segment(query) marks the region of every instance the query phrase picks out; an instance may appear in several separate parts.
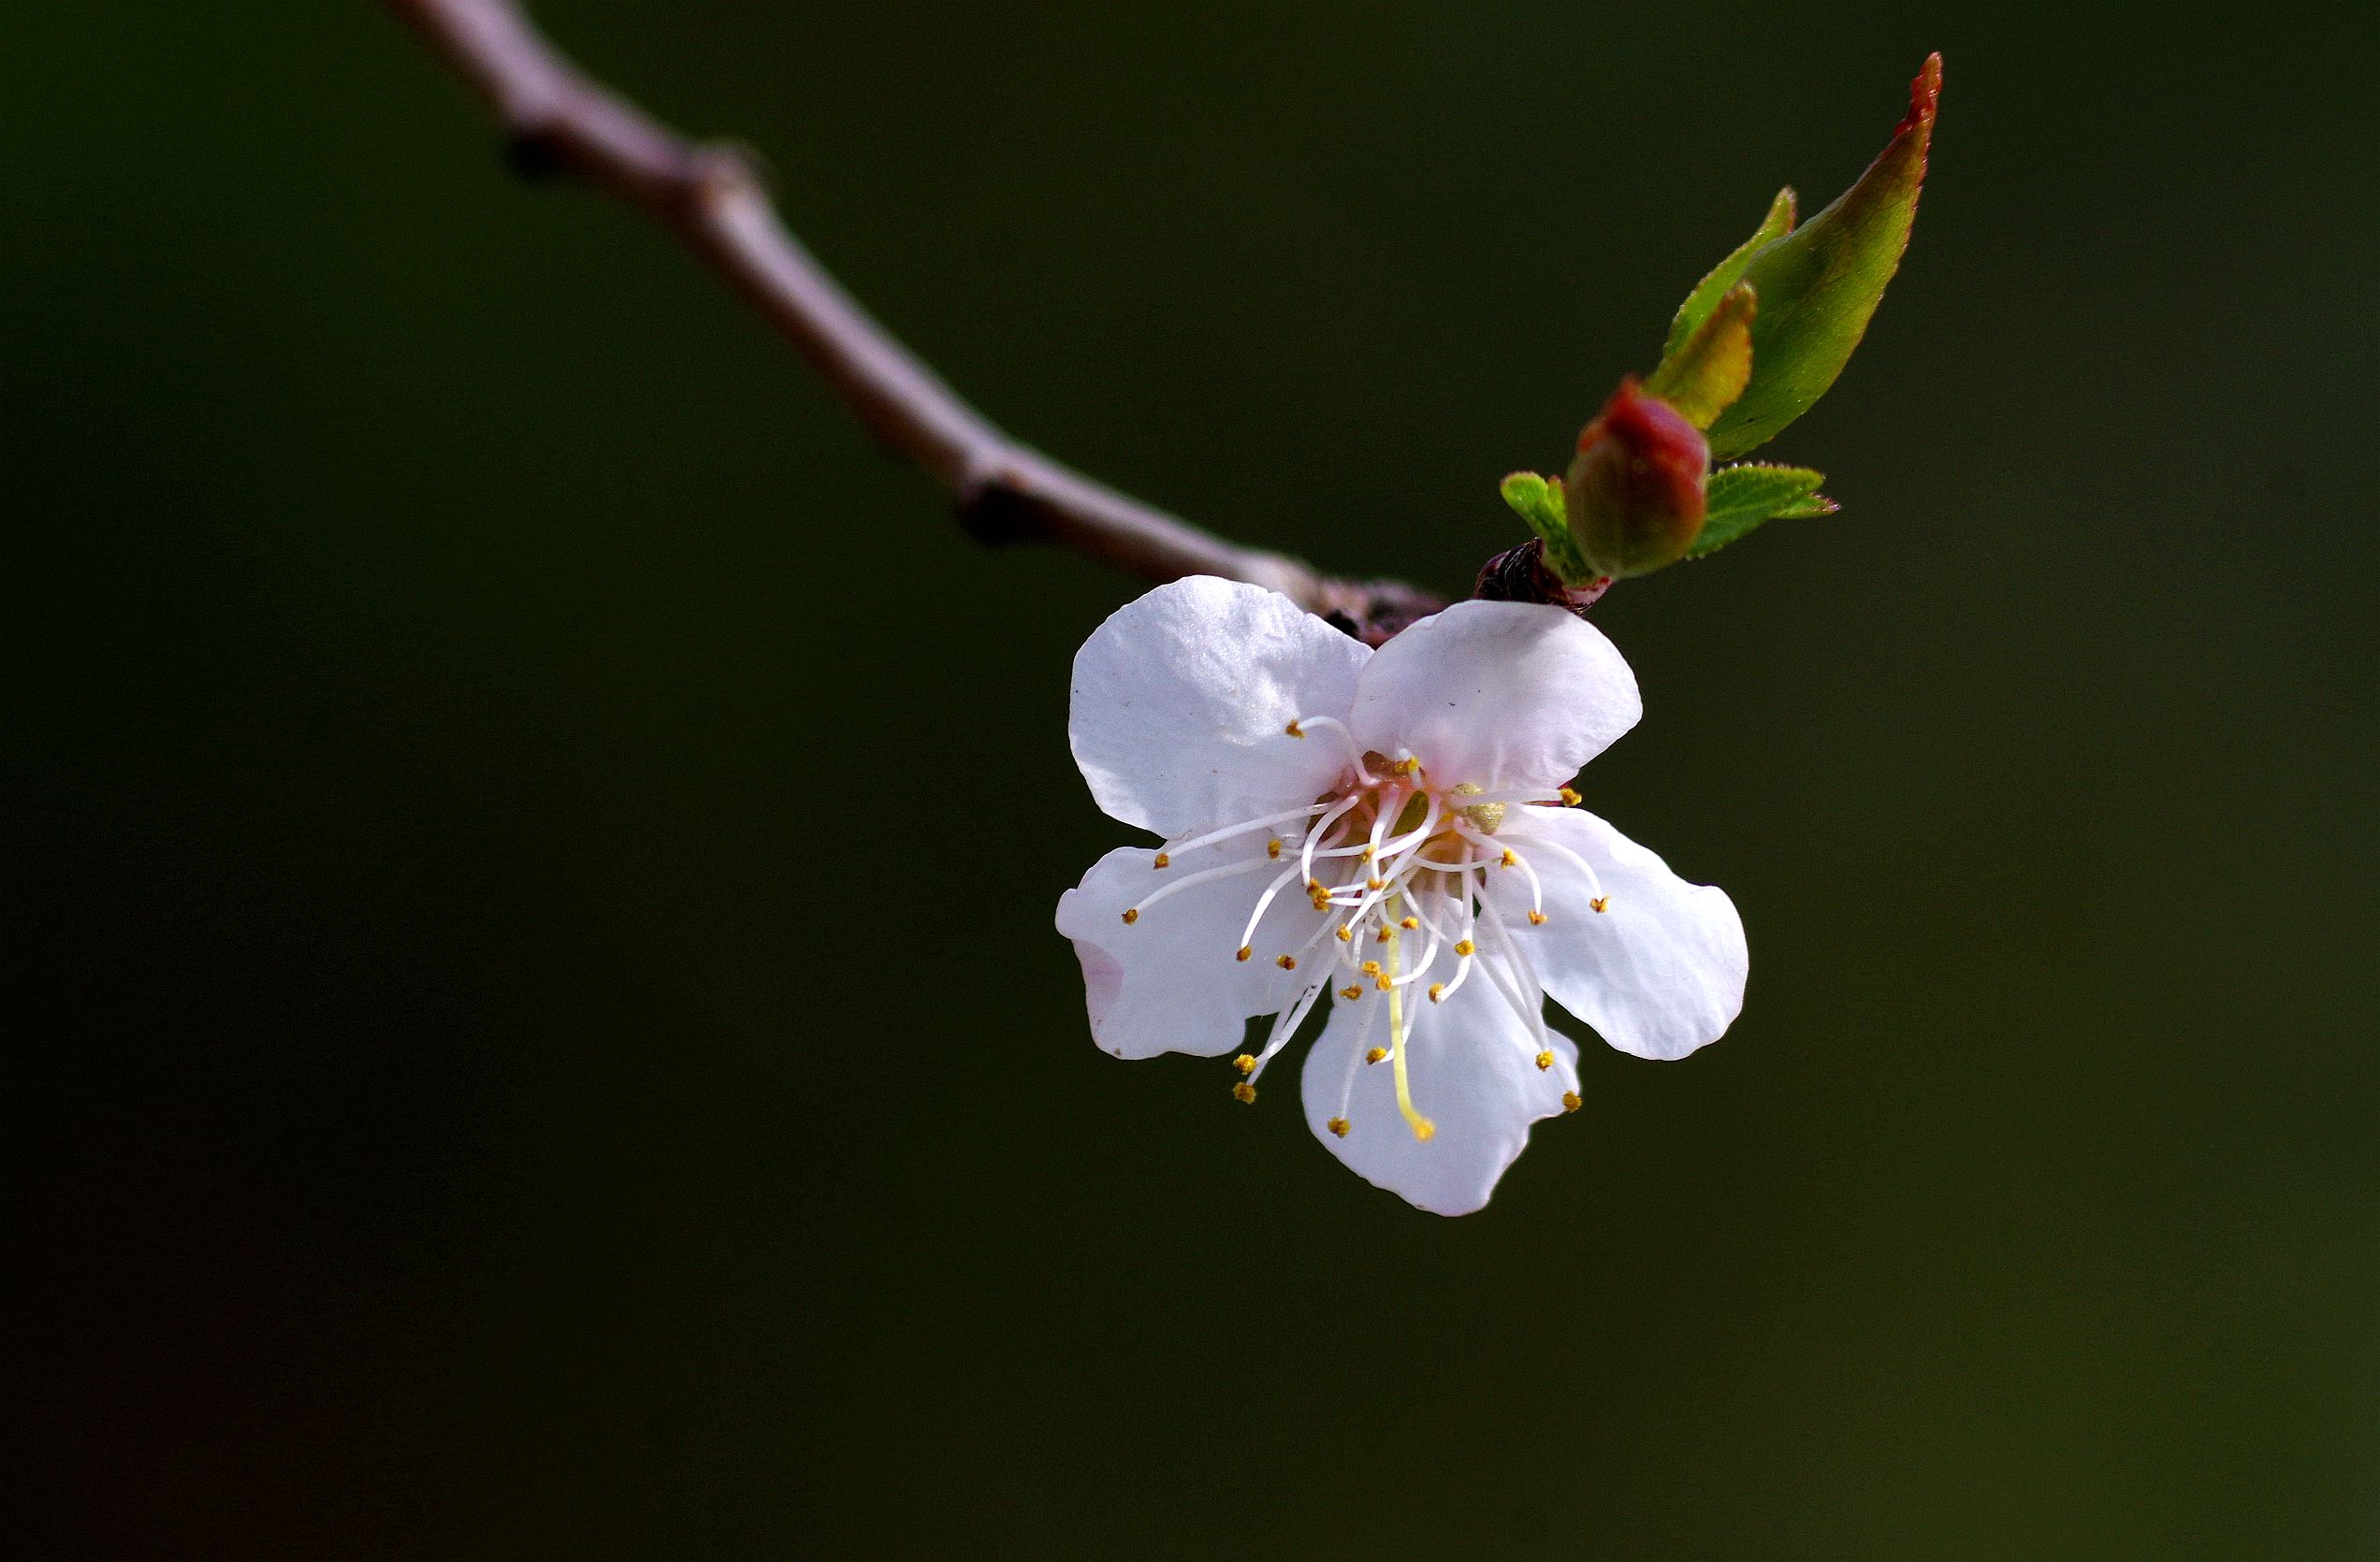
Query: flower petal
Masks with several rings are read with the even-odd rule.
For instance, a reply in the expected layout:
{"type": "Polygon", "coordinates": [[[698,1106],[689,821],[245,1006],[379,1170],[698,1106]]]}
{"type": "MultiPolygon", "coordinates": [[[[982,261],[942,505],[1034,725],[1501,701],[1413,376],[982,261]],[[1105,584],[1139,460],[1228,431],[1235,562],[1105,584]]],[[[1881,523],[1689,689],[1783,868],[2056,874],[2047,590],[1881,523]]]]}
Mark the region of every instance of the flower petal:
{"type": "Polygon", "coordinates": [[[1467,600],[1416,623],[1382,646],[1361,672],[1351,723],[1362,746],[1393,756],[1400,745],[1421,759],[1433,785],[1476,784],[1486,789],[1558,787],[1637,722],[1643,713],[1635,678],[1619,653],[1601,631],[1565,610],[1544,604],[1467,600]]]}
{"type": "Polygon", "coordinates": [[[1170,837],[1311,803],[1333,782],[1347,763],[1344,745],[1325,732],[1295,739],[1284,729],[1301,716],[1344,719],[1370,649],[1274,592],[1243,583],[1196,575],[1161,586],[1119,610],[1095,630],[1074,659],[1069,730],[1071,750],[1101,809],[1118,819],[1170,837]]]}
{"type": "Polygon", "coordinates": [[[1292,882],[1274,899],[1249,945],[1255,952],[1246,962],[1235,959],[1247,918],[1272,876],[1260,835],[1253,843],[1175,854],[1169,868],[1155,871],[1154,851],[1123,847],[1106,854],[1057,904],[1057,931],[1073,941],[1082,966],[1091,1027],[1097,1046],[1120,1057],[1142,1058],[1171,1050],[1211,1057],[1241,1046],[1246,1018],[1285,1008],[1313,980],[1328,976],[1328,956],[1317,950],[1294,972],[1279,967],[1275,957],[1299,951],[1326,920],[1292,882]],[[1121,913],[1189,874],[1244,863],[1248,869],[1170,893],[1125,925],[1121,913]]]}
{"type": "MultiPolygon", "coordinates": [[[[1418,1140],[1399,1111],[1392,1063],[1366,1063],[1367,1050],[1389,1046],[1386,995],[1370,991],[1357,1002],[1336,1001],[1328,1025],[1308,1054],[1300,1082],[1309,1124],[1326,1147],[1365,1179],[1429,1211],[1449,1216],[1473,1212],[1487,1203],[1500,1177],[1525,1147],[1532,1121],[1564,1111],[1563,1093],[1577,1091],[1575,1045],[1526,1024],[1481,970],[1440,1004],[1430,1004],[1418,989],[1408,991],[1410,1090],[1416,1108],[1436,1130],[1428,1142],[1418,1140]],[[1553,1054],[1551,1066],[1541,1071],[1534,1062],[1541,1049],[1553,1054]],[[1343,1138],[1329,1130],[1333,1117],[1349,1124],[1343,1138]]],[[[1483,951],[1482,962],[1502,957],[1483,951]]]]}
{"type": "Polygon", "coordinates": [[[1490,870],[1487,890],[1553,998],[1620,1050],[1651,1059],[1678,1059],[1719,1037],[1741,1010],[1749,958],[1740,917],[1724,890],[1684,882],[1654,853],[1629,839],[1602,818],[1579,809],[1515,808],[1508,814],[1498,838],[1521,854],[1543,884],[1546,924],[1531,926],[1528,885],[1519,872],[1490,870]],[[1530,846],[1534,839],[1566,849],[1593,869],[1593,879],[1560,851],[1530,846]],[[1597,913],[1591,903],[1600,896],[1607,908],[1597,913]]]}

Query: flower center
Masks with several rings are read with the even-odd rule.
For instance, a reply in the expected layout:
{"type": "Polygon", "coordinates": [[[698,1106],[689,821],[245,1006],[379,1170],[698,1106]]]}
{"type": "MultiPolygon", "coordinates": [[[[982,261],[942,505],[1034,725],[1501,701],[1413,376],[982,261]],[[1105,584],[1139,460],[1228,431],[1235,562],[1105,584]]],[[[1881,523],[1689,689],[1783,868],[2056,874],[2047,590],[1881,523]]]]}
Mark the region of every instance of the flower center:
{"type": "MultiPolygon", "coordinates": [[[[1416,1138],[1427,1143],[1436,1127],[1414,1104],[1408,1062],[1410,989],[1423,985],[1428,1002],[1444,1002],[1480,969],[1537,1040],[1537,1067],[1553,1064],[1542,1014],[1519,985],[1531,966],[1483,890],[1490,871],[1517,871],[1530,888],[1530,923],[1546,921],[1539,876],[1519,849],[1497,837],[1514,805],[1564,806],[1579,801],[1567,786],[1555,797],[1490,794],[1470,781],[1443,786],[1415,755],[1360,751],[1344,724],[1328,717],[1301,717],[1285,728],[1288,738],[1343,744],[1349,759],[1337,783],[1312,803],[1168,843],[1154,862],[1164,873],[1176,854],[1262,834],[1264,848],[1222,866],[1175,875],[1121,915],[1131,925],[1179,890],[1212,879],[1270,871],[1228,957],[1244,963],[1258,954],[1252,942],[1275,899],[1294,885],[1325,918],[1299,947],[1269,955],[1284,970],[1308,972],[1298,999],[1279,1012],[1262,1052],[1235,1060],[1243,1077],[1233,1093],[1253,1102],[1255,1082],[1327,991],[1351,1005],[1377,993],[1386,1016],[1387,1045],[1364,1050],[1365,1063],[1391,1063],[1400,1113],[1416,1138]],[[1488,962],[1477,958],[1484,944],[1507,958],[1488,962]],[[1432,972],[1451,961],[1449,979],[1431,980],[1432,972]]],[[[1343,1107],[1329,1128],[1342,1137],[1348,1130],[1343,1107]]]]}

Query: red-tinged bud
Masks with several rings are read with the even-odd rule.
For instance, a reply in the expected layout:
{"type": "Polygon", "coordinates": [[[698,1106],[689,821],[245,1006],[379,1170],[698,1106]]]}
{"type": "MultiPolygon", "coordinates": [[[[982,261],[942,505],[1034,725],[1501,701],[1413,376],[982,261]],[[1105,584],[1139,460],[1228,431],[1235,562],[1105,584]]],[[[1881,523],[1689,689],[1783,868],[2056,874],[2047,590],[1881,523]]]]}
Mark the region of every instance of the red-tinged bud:
{"type": "Polygon", "coordinates": [[[1670,406],[1642,392],[1631,377],[1580,436],[1576,454],[1564,481],[1563,497],[1570,533],[1579,554],[1589,565],[1607,576],[1625,577],[1649,572],[1682,558],[1703,528],[1709,452],[1703,434],[1670,406]]]}

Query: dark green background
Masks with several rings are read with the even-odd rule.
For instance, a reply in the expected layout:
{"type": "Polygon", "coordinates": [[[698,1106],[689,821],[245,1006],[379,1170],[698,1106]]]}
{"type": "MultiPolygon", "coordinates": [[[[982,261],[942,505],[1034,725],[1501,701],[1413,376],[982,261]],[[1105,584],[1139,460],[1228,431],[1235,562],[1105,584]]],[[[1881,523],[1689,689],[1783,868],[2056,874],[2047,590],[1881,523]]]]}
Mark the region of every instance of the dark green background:
{"type": "Polygon", "coordinates": [[[837,1555],[2325,1558],[2380,1555],[2380,1067],[2372,1021],[2375,522],[2365,475],[2380,379],[2374,112],[2352,8],[2263,7],[2228,24],[2133,7],[1949,13],[1583,5],[1527,8],[548,4],[540,14],[585,61],[677,123],[762,148],[794,226],[892,325],[1017,433],[1162,504],[1332,566],[1453,586],[1519,533],[1492,489],[1513,466],[1552,467],[1620,371],[1648,369],[1673,303],[1789,180],[1823,201],[1881,144],[1926,50],[1947,53],[1945,111],[1912,257],[1839,389],[1769,451],[1826,468],[1846,510],[1618,591],[1596,613],[1643,679],[1647,720],[1586,777],[1589,805],[1739,902],[1755,952],[1749,1009],[1724,1043],[1681,1065],[1587,1052],[1584,1112],[1543,1128],[1486,1213],[1446,1222],[1359,1183],[1313,1144],[1285,1090],[1243,1111],[1219,1062],[1117,1063],[1093,1049],[1052,902],[1123,830],[1096,815],[1065,752],[1067,658],[1134,585],[1065,555],[973,551],[922,478],[885,463],[796,360],[661,236],[588,193],[509,180],[479,108],[369,5],[11,3],[0,16],[0,471],[5,471],[14,1138],[10,1551],[35,1556],[837,1555]]]}

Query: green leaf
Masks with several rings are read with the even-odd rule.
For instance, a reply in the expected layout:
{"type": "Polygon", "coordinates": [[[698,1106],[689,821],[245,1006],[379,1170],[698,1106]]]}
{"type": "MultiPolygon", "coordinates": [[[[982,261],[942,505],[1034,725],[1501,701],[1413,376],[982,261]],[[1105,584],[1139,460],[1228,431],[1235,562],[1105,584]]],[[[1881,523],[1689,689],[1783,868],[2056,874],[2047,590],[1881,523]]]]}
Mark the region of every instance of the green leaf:
{"type": "Polygon", "coordinates": [[[1598,578],[1577,553],[1569,530],[1561,480],[1526,471],[1515,471],[1502,480],[1499,490],[1507,504],[1526,522],[1542,542],[1546,564],[1567,585],[1579,586],[1598,578]]]}
{"type": "Polygon", "coordinates": [[[1743,393],[1753,369],[1751,325],[1755,316],[1755,294],[1750,284],[1740,283],[1727,292],[1703,324],[1668,355],[1643,385],[1645,392],[1667,403],[1697,429],[1705,429],[1743,393]]]}
{"type": "Polygon", "coordinates": [[[1758,290],[1761,307],[1751,331],[1755,369],[1746,391],[1712,426],[1709,436],[1714,456],[1722,459],[1762,444],[1803,412],[1830,387],[1862,337],[1907,246],[1922,187],[1939,95],[1940,56],[1930,56],[1912,84],[1911,108],[1886,148],[1851,188],[1810,221],[1752,255],[1741,275],[1758,290]]]}
{"type": "Polygon", "coordinates": [[[1705,524],[1686,556],[1691,558],[1703,557],[1741,538],[1769,519],[1804,517],[1834,513],[1840,506],[1817,492],[1824,475],[1813,470],[1758,464],[1744,464],[1719,469],[1708,480],[1705,524]]]}
{"type": "Polygon", "coordinates": [[[1676,313],[1663,350],[1664,359],[1672,355],[1705,321],[1742,276],[1756,253],[1792,230],[1796,218],[1796,195],[1790,186],[1780,190],[1755,233],[1723,260],[1698,283],[1676,313]]]}

